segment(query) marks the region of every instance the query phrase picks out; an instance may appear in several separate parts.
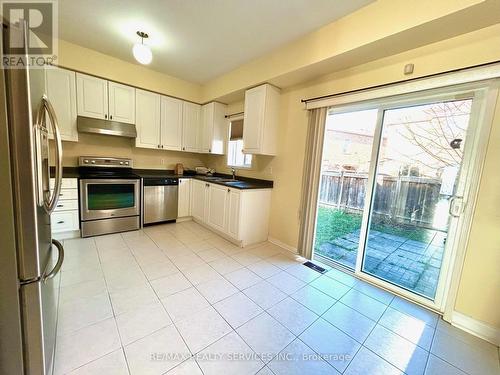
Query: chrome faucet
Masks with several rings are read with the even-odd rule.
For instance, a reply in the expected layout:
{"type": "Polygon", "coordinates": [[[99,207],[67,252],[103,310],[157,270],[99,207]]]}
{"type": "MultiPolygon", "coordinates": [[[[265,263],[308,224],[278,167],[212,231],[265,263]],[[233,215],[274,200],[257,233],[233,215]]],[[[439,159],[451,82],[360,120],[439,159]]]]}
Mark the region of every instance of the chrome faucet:
{"type": "Polygon", "coordinates": [[[231,168],[232,175],[232,179],[235,180],[236,180],[236,172],[235,168],[231,168]]]}

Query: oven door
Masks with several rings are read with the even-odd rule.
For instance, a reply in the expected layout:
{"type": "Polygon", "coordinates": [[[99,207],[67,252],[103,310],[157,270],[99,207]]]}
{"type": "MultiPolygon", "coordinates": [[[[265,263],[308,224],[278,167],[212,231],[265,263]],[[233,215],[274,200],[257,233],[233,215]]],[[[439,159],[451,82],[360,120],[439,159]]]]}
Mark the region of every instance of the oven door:
{"type": "Polygon", "coordinates": [[[81,219],[82,221],[120,217],[135,216],[140,214],[139,200],[140,183],[140,179],[82,179],[80,182],[80,197],[81,219]]]}

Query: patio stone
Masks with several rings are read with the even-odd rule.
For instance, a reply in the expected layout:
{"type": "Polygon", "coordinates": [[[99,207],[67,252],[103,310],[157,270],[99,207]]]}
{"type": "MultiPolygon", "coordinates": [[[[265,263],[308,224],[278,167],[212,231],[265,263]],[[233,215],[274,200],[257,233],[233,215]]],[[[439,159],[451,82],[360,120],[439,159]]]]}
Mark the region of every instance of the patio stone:
{"type": "Polygon", "coordinates": [[[341,237],[332,242],[333,244],[338,246],[349,250],[353,250],[358,248],[358,244],[348,240],[341,237]]]}
{"type": "MultiPolygon", "coordinates": [[[[431,230],[424,232],[420,230],[419,235],[422,239],[409,238],[375,230],[369,230],[367,249],[362,268],[367,272],[388,281],[432,298],[437,286],[444,249],[444,241],[447,234],[431,230]]],[[[353,268],[356,262],[360,231],[357,229],[349,233],[335,239],[330,242],[323,243],[317,253],[353,268]]]]}

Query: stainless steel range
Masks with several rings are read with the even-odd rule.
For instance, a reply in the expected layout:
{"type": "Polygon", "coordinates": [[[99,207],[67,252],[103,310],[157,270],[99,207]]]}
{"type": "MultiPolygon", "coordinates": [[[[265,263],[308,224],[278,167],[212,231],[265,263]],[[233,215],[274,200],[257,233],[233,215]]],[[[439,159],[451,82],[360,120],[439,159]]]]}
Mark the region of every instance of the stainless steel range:
{"type": "Polygon", "coordinates": [[[80,186],[80,216],[82,237],[113,233],[139,229],[140,225],[140,177],[132,172],[133,163],[131,159],[120,158],[92,157],[81,156],[79,160],[80,186]]]}

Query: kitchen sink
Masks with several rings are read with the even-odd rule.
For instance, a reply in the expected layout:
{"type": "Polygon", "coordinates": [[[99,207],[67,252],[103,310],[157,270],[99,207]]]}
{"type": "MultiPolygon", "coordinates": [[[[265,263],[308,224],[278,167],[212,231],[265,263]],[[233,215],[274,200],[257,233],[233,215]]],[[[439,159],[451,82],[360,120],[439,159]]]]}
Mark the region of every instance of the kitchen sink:
{"type": "Polygon", "coordinates": [[[238,181],[234,181],[236,180],[220,177],[213,176],[211,177],[204,177],[204,179],[208,181],[223,182],[236,182],[238,181]]]}
{"type": "Polygon", "coordinates": [[[227,185],[234,186],[246,186],[247,184],[247,182],[243,181],[234,180],[230,180],[224,183],[227,185]]]}

